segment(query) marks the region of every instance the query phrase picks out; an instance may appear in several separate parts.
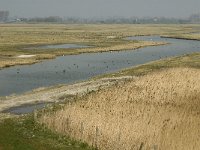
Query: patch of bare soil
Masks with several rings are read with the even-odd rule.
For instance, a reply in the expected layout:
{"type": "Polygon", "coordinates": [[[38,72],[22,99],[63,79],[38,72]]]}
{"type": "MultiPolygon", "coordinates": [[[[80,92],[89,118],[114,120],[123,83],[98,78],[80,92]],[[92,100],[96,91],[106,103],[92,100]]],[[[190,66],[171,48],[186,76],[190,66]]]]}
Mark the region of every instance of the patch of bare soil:
{"type": "Polygon", "coordinates": [[[20,55],[16,57],[20,58],[26,58],[35,57],[37,55],[20,55]]]}

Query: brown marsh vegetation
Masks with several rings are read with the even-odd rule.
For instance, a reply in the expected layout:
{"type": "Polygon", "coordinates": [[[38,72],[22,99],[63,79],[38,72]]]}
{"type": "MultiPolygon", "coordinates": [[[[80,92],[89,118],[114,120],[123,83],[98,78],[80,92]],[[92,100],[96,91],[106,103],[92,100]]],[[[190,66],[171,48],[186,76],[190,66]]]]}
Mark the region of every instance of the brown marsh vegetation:
{"type": "Polygon", "coordinates": [[[192,33],[190,34],[176,34],[172,35],[174,34],[170,35],[165,35],[161,37],[164,37],[172,38],[181,39],[191,40],[195,40],[199,41],[200,39],[200,33],[192,33]]]}
{"type": "Polygon", "coordinates": [[[180,150],[197,149],[200,147],[200,132],[199,128],[200,120],[200,83],[200,70],[192,68],[171,68],[150,73],[139,78],[127,81],[123,83],[117,84],[109,88],[101,90],[91,93],[86,96],[78,98],[78,101],[66,105],[60,110],[43,113],[37,116],[39,121],[52,130],[81,140],[100,149],[173,149],[182,149],[180,150]]]}

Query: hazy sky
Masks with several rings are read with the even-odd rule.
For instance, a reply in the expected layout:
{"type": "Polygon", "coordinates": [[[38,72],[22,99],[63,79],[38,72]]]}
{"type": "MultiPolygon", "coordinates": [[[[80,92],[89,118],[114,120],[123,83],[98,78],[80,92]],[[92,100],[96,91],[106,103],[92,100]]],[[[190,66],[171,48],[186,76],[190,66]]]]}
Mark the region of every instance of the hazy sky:
{"type": "Polygon", "coordinates": [[[186,17],[191,14],[200,12],[200,0],[0,0],[0,10],[9,10],[11,16],[28,17],[33,17],[38,16],[42,17],[47,16],[56,16],[67,17],[71,16],[80,17],[105,17],[118,16],[125,17],[136,16],[140,17],[147,16],[155,16],[178,17],[186,17]]]}

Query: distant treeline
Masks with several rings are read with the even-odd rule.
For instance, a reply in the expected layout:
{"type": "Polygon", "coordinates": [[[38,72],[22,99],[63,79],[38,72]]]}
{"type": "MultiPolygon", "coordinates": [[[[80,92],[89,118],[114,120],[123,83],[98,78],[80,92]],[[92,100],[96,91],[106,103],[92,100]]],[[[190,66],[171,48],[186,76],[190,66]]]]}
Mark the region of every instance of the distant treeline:
{"type": "Polygon", "coordinates": [[[74,17],[62,18],[57,16],[53,16],[41,18],[37,17],[38,18],[22,18],[19,20],[32,23],[44,22],[61,23],[76,24],[74,23],[81,24],[120,24],[124,24],[122,23],[129,24],[169,24],[175,24],[194,23],[200,23],[200,14],[194,14],[196,15],[191,15],[189,18],[185,19],[170,18],[162,17],[147,17],[141,18],[133,17],[127,18],[119,17],[101,18],[78,18],[74,17]]]}
{"type": "Polygon", "coordinates": [[[24,18],[20,19],[23,21],[32,22],[63,22],[63,19],[61,17],[55,16],[51,16],[47,17],[41,18],[37,17],[33,18],[26,19],[28,18],[24,18]]]}
{"type": "Polygon", "coordinates": [[[0,22],[4,22],[9,23],[16,22],[35,23],[61,23],[76,24],[74,23],[81,24],[152,24],[175,24],[194,23],[200,23],[200,13],[190,15],[190,17],[183,19],[174,18],[160,17],[145,17],[141,18],[135,17],[131,17],[127,18],[123,17],[119,17],[99,18],[80,18],[74,17],[62,18],[58,16],[41,17],[27,18],[16,18],[18,17],[13,18],[9,17],[9,11],[1,11],[0,9],[0,22]]]}

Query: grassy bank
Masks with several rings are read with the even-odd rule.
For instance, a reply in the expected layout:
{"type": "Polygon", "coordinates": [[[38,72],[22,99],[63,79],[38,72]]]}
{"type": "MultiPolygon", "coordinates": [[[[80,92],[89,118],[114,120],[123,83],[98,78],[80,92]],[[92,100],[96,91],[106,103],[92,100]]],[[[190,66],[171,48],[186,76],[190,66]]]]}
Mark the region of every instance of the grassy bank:
{"type": "Polygon", "coordinates": [[[163,37],[175,38],[178,39],[193,40],[198,40],[199,42],[200,38],[200,26],[198,25],[194,25],[193,27],[193,31],[192,32],[188,34],[189,33],[176,33],[176,32],[169,34],[163,35],[163,37]]]}
{"type": "Polygon", "coordinates": [[[185,33],[194,32],[197,25],[60,25],[38,24],[0,24],[0,68],[7,67],[19,64],[30,64],[38,62],[45,59],[51,59],[57,56],[64,55],[77,54],[89,52],[101,52],[106,51],[121,50],[134,49],[146,46],[158,45],[164,43],[150,42],[127,41],[123,38],[128,36],[143,35],[166,35],[174,33],[180,34],[185,33]],[[61,44],[64,43],[71,43],[87,45],[94,46],[89,48],[69,49],[25,49],[23,48],[42,45],[55,44],[61,44]],[[35,57],[27,58],[18,58],[19,55],[36,55],[35,57]]]}
{"type": "Polygon", "coordinates": [[[0,123],[0,149],[3,150],[93,150],[87,144],[79,142],[72,140],[68,137],[59,135],[54,133],[35,122],[32,115],[28,115],[30,116],[15,117],[4,119],[1,118],[0,123]]]}
{"type": "Polygon", "coordinates": [[[178,34],[172,35],[174,34],[170,35],[165,35],[161,37],[164,37],[171,38],[180,39],[191,40],[195,40],[200,41],[200,33],[193,33],[189,34],[178,34]]]}

